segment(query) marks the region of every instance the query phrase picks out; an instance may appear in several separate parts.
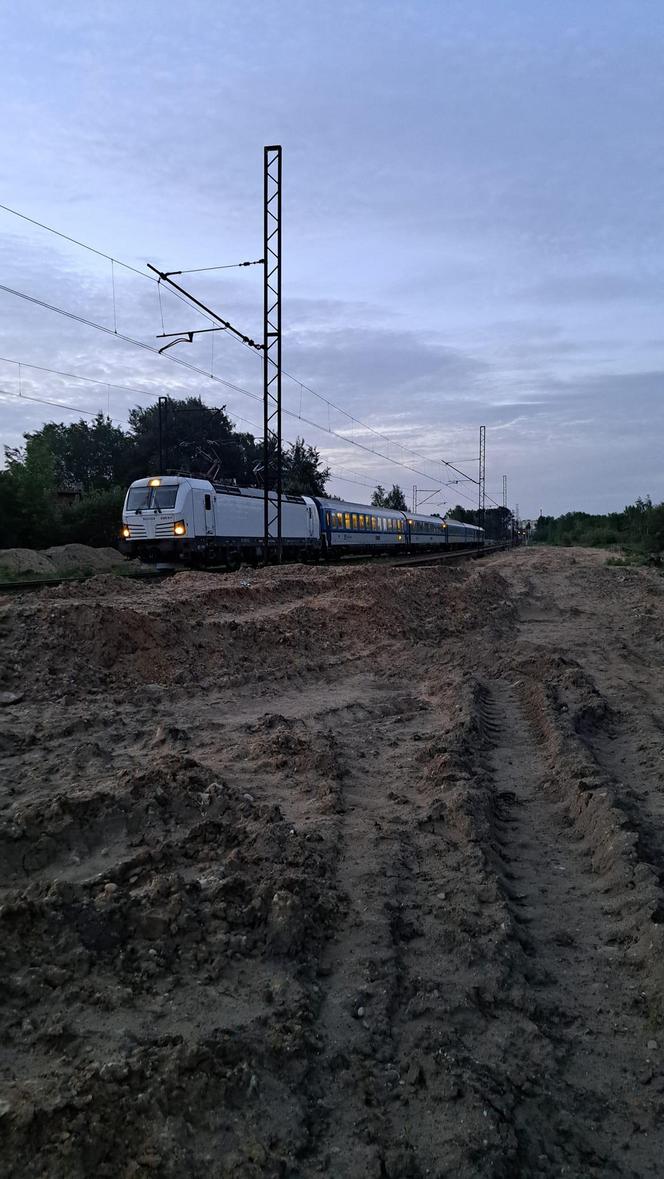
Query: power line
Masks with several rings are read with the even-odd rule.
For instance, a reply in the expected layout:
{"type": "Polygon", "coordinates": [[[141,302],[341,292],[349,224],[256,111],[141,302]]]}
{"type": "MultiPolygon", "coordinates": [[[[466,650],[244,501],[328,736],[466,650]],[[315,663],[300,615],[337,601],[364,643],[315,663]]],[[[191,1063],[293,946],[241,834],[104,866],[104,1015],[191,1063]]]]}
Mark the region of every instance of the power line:
{"type": "MultiPolygon", "coordinates": [[[[123,333],[117,332],[107,326],[88,319],[75,313],[46,302],[28,294],[0,284],[0,290],[33,304],[61,315],[74,321],[101,331],[106,334],[138,347],[155,355],[159,355],[159,350],[153,346],[123,333]]],[[[209,373],[205,370],[184,360],[180,357],[168,355],[167,359],[237,392],[249,397],[254,400],[261,401],[260,397],[222,378],[209,373]]]]}
{"type": "Polygon", "coordinates": [[[210,266],[199,268],[166,272],[166,276],[189,274],[206,272],[222,270],[234,268],[241,268],[264,264],[264,259],[250,261],[244,261],[239,263],[216,266],[210,266]]]}
{"type": "MultiPolygon", "coordinates": [[[[92,411],[84,409],[80,407],[74,407],[61,402],[36,397],[12,390],[0,389],[0,396],[13,396],[18,398],[22,401],[28,401],[51,406],[70,412],[78,413],[95,418],[100,415],[103,411],[92,411]]],[[[109,419],[121,427],[124,423],[118,419],[109,419]]]]}
{"type": "MultiPolygon", "coordinates": [[[[79,406],[75,407],[62,402],[44,398],[40,398],[10,390],[0,388],[0,396],[12,396],[24,401],[28,401],[57,408],[61,410],[95,418],[103,411],[98,410],[92,411],[79,406]]],[[[359,486],[370,487],[376,487],[375,482],[354,477],[344,471],[330,471],[330,477],[359,486]]],[[[232,413],[231,416],[237,421],[242,421],[258,433],[258,426],[254,423],[238,414],[232,413]]],[[[124,425],[124,421],[104,415],[112,422],[120,426],[124,425]]],[[[138,391],[150,396],[159,396],[146,391],[138,391]]],[[[287,445],[293,447],[294,443],[284,438],[287,445]]],[[[25,365],[27,367],[41,367],[25,365]]],[[[117,388],[123,388],[118,386],[110,386],[117,388]]]]}
{"type": "Polygon", "coordinates": [[[20,367],[32,369],[50,374],[101,385],[110,389],[142,395],[159,396],[148,390],[144,390],[118,384],[101,379],[68,372],[26,362],[0,356],[0,362],[10,363],[20,367]]]}
{"type": "MultiPolygon", "coordinates": [[[[146,390],[120,385],[102,380],[17,360],[10,358],[0,357],[0,361],[17,365],[17,366],[86,382],[123,392],[130,392],[137,395],[158,398],[159,394],[146,390]]],[[[98,416],[101,410],[94,411],[72,406],[60,401],[37,397],[12,390],[0,389],[0,395],[14,396],[21,399],[92,417],[98,416]]],[[[375,487],[375,481],[368,481],[357,476],[357,472],[331,471],[331,477],[370,487],[375,487]]],[[[229,415],[236,421],[246,424],[259,436],[260,432],[257,424],[232,411],[229,415]]],[[[106,414],[111,421],[120,426],[125,425],[124,420],[113,418],[106,414]]],[[[287,446],[294,447],[295,443],[284,437],[287,446]]]]}
{"type": "MultiPolygon", "coordinates": [[[[439,461],[471,482],[478,484],[478,480],[464,472],[445,459],[433,460],[401,442],[395,441],[356,417],[285,370],[281,370],[285,376],[312,395],[332,409],[346,417],[351,422],[386,442],[388,447],[396,445],[404,451],[427,463],[439,461]]],[[[0,203],[0,209],[57,236],[106,260],[125,269],[159,285],[160,281],[130,265],[119,260],[110,255],[57,230],[8,206],[0,203]]],[[[144,342],[80,316],[8,287],[0,285],[0,289],[83,324],[117,337],[124,341],[159,355],[159,351],[144,342]]],[[[372,453],[388,462],[429,478],[433,478],[443,486],[445,485],[438,477],[407,464],[357,442],[355,438],[347,438],[342,434],[291,411],[284,409],[284,413],[292,417],[296,417],[310,425],[341,440],[360,447],[369,453],[372,453]]],[[[255,400],[261,400],[258,396],[210,373],[178,357],[169,354],[168,359],[204,376],[255,400]]],[[[185,291],[184,296],[174,289],[172,293],[182,301],[191,306],[190,298],[185,291]]],[[[254,351],[251,341],[239,339],[240,343],[254,351]]],[[[212,323],[211,317],[199,308],[195,309],[212,323]]],[[[242,263],[233,265],[246,265],[242,263]]]]}
{"type": "Polygon", "coordinates": [[[0,203],[0,209],[55,235],[108,261],[116,264],[150,281],[156,281],[139,269],[117,259],[110,255],[57,230],[8,206],[0,203]]]}
{"type": "MultiPolygon", "coordinates": [[[[304,389],[328,407],[328,416],[330,408],[343,415],[352,423],[371,433],[386,442],[388,446],[398,445],[402,452],[406,451],[425,462],[431,463],[438,461],[461,476],[465,480],[479,485],[479,480],[461,470],[454,464],[442,458],[435,460],[431,459],[403,443],[392,439],[368,424],[358,419],[325,396],[319,393],[295,376],[282,368],[281,374],[298,385],[301,391],[304,389]]],[[[233,338],[252,351],[256,351],[256,346],[253,341],[243,336],[219,317],[215,317],[226,327],[230,329],[233,338]]],[[[380,457],[385,458],[387,462],[392,462],[411,470],[440,482],[442,487],[448,485],[441,482],[436,475],[427,474],[382,454],[370,448],[364,447],[380,457]]],[[[182,293],[183,301],[187,299],[191,300],[191,305],[203,315],[207,311],[211,315],[215,314],[182,288],[175,288],[182,293]]],[[[297,415],[290,411],[284,410],[289,416],[298,416],[302,420],[312,424],[309,419],[302,417],[301,412],[297,415]]],[[[328,425],[327,432],[346,440],[345,436],[331,430],[328,425]]],[[[361,445],[354,439],[347,439],[352,445],[361,445]]],[[[159,278],[166,278],[167,274],[161,274],[159,278]]],[[[322,425],[317,428],[326,429],[322,425]]],[[[470,497],[464,496],[471,502],[470,497]]],[[[182,272],[168,272],[172,273],[184,273],[182,272]]]]}
{"type": "MultiPolygon", "coordinates": [[[[144,342],[122,333],[72,312],[0,283],[0,290],[40,307],[46,309],[111,336],[156,355],[160,354],[158,349],[144,342]]],[[[344,435],[306,417],[284,408],[284,413],[338,439],[384,459],[389,463],[397,465],[428,478],[436,477],[410,465],[395,459],[344,435]]],[[[214,375],[178,357],[168,354],[167,359],[222,385],[255,401],[262,401],[259,396],[220,377],[214,375]]]]}

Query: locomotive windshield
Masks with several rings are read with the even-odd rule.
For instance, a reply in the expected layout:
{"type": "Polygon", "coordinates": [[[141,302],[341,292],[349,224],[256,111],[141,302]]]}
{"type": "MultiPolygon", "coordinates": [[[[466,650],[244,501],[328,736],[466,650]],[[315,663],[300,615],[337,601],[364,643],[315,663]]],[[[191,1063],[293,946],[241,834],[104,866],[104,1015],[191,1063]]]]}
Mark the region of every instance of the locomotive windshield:
{"type": "Polygon", "coordinates": [[[157,487],[139,487],[130,489],[127,496],[126,511],[165,509],[174,508],[177,496],[178,484],[157,487]]]}

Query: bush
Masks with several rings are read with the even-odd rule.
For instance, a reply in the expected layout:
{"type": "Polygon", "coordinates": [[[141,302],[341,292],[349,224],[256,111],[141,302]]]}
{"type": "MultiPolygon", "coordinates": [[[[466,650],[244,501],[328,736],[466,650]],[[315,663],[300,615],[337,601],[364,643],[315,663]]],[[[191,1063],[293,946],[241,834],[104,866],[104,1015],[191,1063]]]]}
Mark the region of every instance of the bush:
{"type": "Polygon", "coordinates": [[[58,539],[50,543],[79,543],[95,546],[117,545],[119,539],[122,513],[125,491],[121,488],[113,488],[109,490],[93,492],[72,505],[62,509],[58,529],[58,539]]]}

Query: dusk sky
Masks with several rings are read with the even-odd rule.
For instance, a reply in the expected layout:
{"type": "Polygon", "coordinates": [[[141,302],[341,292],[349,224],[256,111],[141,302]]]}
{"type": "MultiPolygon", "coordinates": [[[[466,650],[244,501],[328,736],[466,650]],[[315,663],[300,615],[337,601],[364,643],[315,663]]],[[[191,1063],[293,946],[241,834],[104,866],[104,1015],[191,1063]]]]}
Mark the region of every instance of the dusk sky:
{"type": "MultiPolygon", "coordinates": [[[[262,145],[281,142],[284,153],[284,366],[289,373],[393,441],[358,426],[290,379],[284,382],[284,437],[315,443],[333,469],[332,492],[364,502],[376,481],[433,489],[449,480],[442,457],[475,475],[479,425],[487,426],[487,490],[500,501],[502,473],[508,474],[510,503],[526,517],[575,509],[618,510],[641,494],[664,500],[661,448],[664,431],[664,4],[659,0],[463,0],[200,3],[26,1],[0,8],[3,68],[0,202],[144,272],[148,260],[170,271],[257,259],[262,253],[262,145]]],[[[127,410],[155,395],[200,393],[210,404],[224,404],[243,430],[261,423],[261,361],[227,336],[206,335],[169,353],[247,391],[242,393],[104,333],[0,290],[2,442],[13,446],[46,420],[74,421],[77,415],[26,398],[50,399],[126,422],[127,410]],[[104,382],[97,384],[42,372],[32,364],[104,382]]],[[[24,221],[0,209],[1,284],[153,345],[163,327],[154,283],[24,221]]],[[[187,276],[186,286],[251,335],[261,335],[261,271],[253,268],[187,276]]],[[[202,326],[194,313],[166,295],[162,306],[166,331],[202,326]]],[[[444,487],[431,498],[432,509],[477,500],[474,484],[444,487]]]]}

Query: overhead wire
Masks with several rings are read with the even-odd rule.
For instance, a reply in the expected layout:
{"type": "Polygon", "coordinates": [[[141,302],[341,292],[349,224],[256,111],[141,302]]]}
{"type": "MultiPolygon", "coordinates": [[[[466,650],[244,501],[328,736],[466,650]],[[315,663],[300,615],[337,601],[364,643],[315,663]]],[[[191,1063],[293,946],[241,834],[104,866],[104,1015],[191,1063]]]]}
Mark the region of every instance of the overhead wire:
{"type": "MultiPolygon", "coordinates": [[[[74,407],[62,402],[37,397],[13,390],[9,390],[0,388],[0,396],[12,396],[20,398],[23,401],[28,401],[40,404],[53,406],[65,411],[82,414],[86,416],[95,417],[99,416],[101,411],[92,411],[79,407],[74,407]]],[[[125,424],[118,419],[109,419],[119,425],[125,424]]]]}
{"type": "MultiPolygon", "coordinates": [[[[61,401],[37,397],[23,393],[21,378],[22,370],[29,369],[101,386],[107,390],[109,410],[107,417],[118,425],[125,425],[123,420],[110,417],[110,390],[157,398],[159,394],[147,389],[140,389],[86,376],[14,359],[0,356],[0,362],[17,365],[19,372],[19,391],[0,389],[0,394],[12,396],[76,413],[79,412],[87,416],[96,417],[101,411],[93,411],[69,405],[61,401]]],[[[357,476],[357,472],[351,472],[331,470],[331,477],[374,487],[376,483],[365,480],[357,476]]],[[[249,426],[259,436],[261,430],[256,423],[231,410],[228,416],[249,426]]],[[[285,437],[283,441],[292,448],[296,444],[285,437]]]]}
{"type": "MultiPolygon", "coordinates": [[[[160,355],[159,350],[151,345],[92,320],[16,289],[0,283],[0,290],[40,307],[92,328],[156,355],[160,355]]],[[[368,453],[381,457],[391,464],[400,466],[426,478],[438,478],[430,473],[403,462],[363,444],[356,439],[349,439],[344,435],[305,416],[296,414],[284,407],[282,411],[285,415],[295,418],[342,441],[356,446],[368,453]]],[[[177,356],[168,354],[168,358],[179,365],[257,402],[263,402],[261,397],[225,379],[209,373],[205,370],[177,356]]],[[[442,485],[443,480],[436,479],[442,485]]]]}
{"type": "MultiPolygon", "coordinates": [[[[467,474],[445,459],[431,459],[403,443],[390,438],[353,415],[282,368],[282,375],[293,381],[328,407],[328,427],[285,409],[281,411],[292,417],[297,417],[309,425],[382,458],[386,461],[442,483],[437,476],[420,470],[362,444],[354,438],[347,438],[342,432],[331,430],[329,410],[333,409],[347,418],[352,423],[380,438],[390,447],[396,446],[426,463],[439,462],[460,474],[469,481],[479,485],[479,480],[467,474]]],[[[154,283],[160,284],[160,280],[139,269],[19,211],[0,202],[0,209],[111,262],[112,266],[117,265],[154,283]]],[[[117,321],[112,329],[81,316],[0,284],[1,290],[58,313],[83,324],[116,336],[126,342],[158,354],[159,350],[144,342],[117,331],[117,321]]],[[[167,358],[226,386],[255,400],[262,400],[259,396],[231,383],[169,353],[167,358]]],[[[198,308],[194,307],[185,297],[175,290],[169,292],[212,323],[211,318],[198,308]]],[[[223,267],[200,268],[200,272],[209,269],[222,269],[223,267]]],[[[230,264],[232,267],[259,263],[230,264]]],[[[193,273],[196,271],[183,271],[174,273],[193,273]]],[[[114,320],[115,316],[115,300],[114,296],[114,320]]],[[[490,499],[498,506],[497,501],[490,499]]],[[[245,347],[244,341],[239,340],[245,347]]]]}
{"type": "Polygon", "coordinates": [[[236,268],[241,268],[264,264],[264,259],[250,261],[244,261],[239,263],[205,267],[167,272],[167,276],[188,274],[222,270],[236,268]]]}

